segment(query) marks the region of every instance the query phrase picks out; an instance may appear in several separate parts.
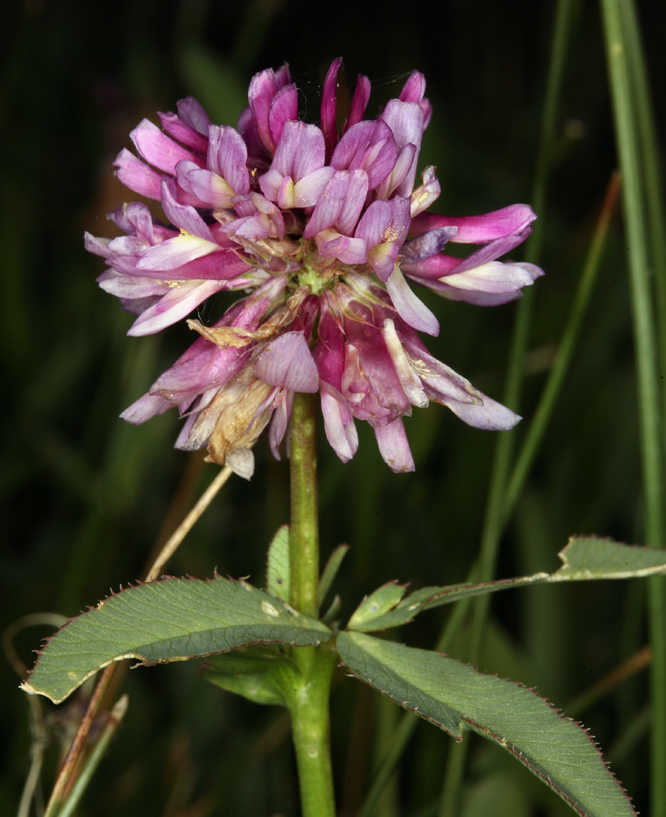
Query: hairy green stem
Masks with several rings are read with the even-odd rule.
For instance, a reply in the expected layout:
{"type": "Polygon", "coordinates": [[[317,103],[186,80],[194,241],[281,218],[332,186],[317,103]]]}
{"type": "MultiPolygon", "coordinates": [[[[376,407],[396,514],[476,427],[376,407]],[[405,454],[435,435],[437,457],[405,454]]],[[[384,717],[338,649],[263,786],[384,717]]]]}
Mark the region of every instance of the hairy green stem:
{"type": "MultiPolygon", "coordinates": [[[[297,760],[303,817],[334,817],[335,810],[330,750],[329,696],[331,680],[337,661],[334,646],[330,643],[316,647],[292,648],[292,656],[301,670],[302,681],[289,698],[293,738],[297,760]]],[[[317,395],[296,393],[294,397],[291,424],[290,451],[291,515],[290,534],[290,602],[295,609],[311,617],[318,618],[319,538],[317,496],[317,426],[318,406],[317,395]]]]}
{"type": "Polygon", "coordinates": [[[290,561],[291,565],[290,602],[294,608],[311,617],[318,618],[319,545],[317,490],[317,417],[318,405],[316,395],[296,393],[294,399],[291,422],[290,455],[291,519],[290,530],[290,561]]]}

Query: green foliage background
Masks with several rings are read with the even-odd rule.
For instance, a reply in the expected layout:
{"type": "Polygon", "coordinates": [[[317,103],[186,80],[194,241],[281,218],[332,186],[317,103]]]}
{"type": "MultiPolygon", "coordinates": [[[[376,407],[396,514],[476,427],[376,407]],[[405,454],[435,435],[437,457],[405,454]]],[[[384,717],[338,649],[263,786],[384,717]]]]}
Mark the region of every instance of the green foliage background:
{"type": "MultiPolygon", "coordinates": [[[[294,0],[255,0],[247,4],[142,0],[114,5],[30,0],[14,4],[2,32],[0,230],[2,297],[0,360],[5,389],[0,481],[3,505],[2,626],[37,610],[70,616],[142,575],[147,562],[214,475],[201,457],[172,450],[178,422],[172,412],[135,429],[117,417],[191,341],[185,328],[172,328],[157,338],[125,338],[132,319],[94,285],[102,261],[83,252],[82,233],[114,234],[104,215],[130,196],[113,176],[110,164],[142,117],[173,109],[180,97],[194,94],[218,123],[235,123],[253,72],[288,61],[303,92],[302,111],[317,122],[319,87],[331,58],[345,57],[341,96],[349,93],[359,71],[374,80],[369,115],[398,90],[413,67],[425,72],[435,113],[421,152],[422,164],[436,164],[444,192],[434,209],[456,215],[480,213],[530,199],[555,5],[514,0],[501,2],[374,4],[342,1],[323,8],[294,0]]],[[[569,534],[595,533],[630,542],[643,542],[634,360],[622,223],[617,215],[569,375],[523,496],[502,541],[498,577],[553,570],[569,534]]],[[[297,813],[295,777],[286,716],[274,708],[258,708],[202,682],[195,662],[126,673],[121,682],[130,697],[129,713],[81,806],[81,815],[261,815],[297,813]]],[[[344,540],[352,546],[337,583],[348,615],[364,594],[391,579],[439,585],[463,581],[478,550],[495,436],[469,428],[435,404],[405,422],[418,470],[412,475],[394,475],[382,464],[370,428],[360,427],[360,454],[345,467],[321,445],[322,555],[344,540]]],[[[582,710],[574,699],[646,643],[644,584],[637,582],[521,589],[495,597],[481,669],[522,681],[591,728],[640,810],[647,804],[647,681],[641,672],[582,710]]],[[[580,0],[572,30],[544,228],[543,267],[548,275],[537,283],[522,415],[529,421],[562,333],[606,186],[616,163],[599,9],[580,0]]],[[[232,479],[171,561],[171,574],[247,576],[262,585],[266,546],[278,526],[288,520],[287,466],[258,444],[256,475],[250,484],[232,479]]],[[[333,692],[334,753],[340,814],[355,815],[399,712],[341,674],[333,692]]],[[[488,310],[424,295],[443,327],[430,351],[495,399],[501,398],[515,305],[488,310]]],[[[461,814],[557,815],[571,812],[499,750],[473,740],[461,814]]],[[[379,813],[383,817],[435,814],[450,738],[420,723],[379,813]]],[[[9,662],[1,665],[3,750],[0,813],[15,814],[30,760],[29,709],[9,662]]],[[[664,10],[644,3],[641,17],[661,134],[664,130],[664,10]]],[[[61,749],[84,705],[81,695],[59,708],[44,704],[53,744],[47,752],[44,784],[47,794],[61,749]]],[[[400,639],[430,649],[448,613],[446,609],[422,616],[400,639]]],[[[47,627],[22,630],[13,643],[27,665],[47,627]]],[[[464,631],[451,655],[465,649],[464,631]]]]}

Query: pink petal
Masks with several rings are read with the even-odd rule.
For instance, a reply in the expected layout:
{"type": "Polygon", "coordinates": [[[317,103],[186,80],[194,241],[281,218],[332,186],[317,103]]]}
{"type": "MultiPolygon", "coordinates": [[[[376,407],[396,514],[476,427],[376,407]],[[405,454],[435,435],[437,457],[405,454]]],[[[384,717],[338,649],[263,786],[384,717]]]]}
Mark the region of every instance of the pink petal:
{"type": "Polygon", "coordinates": [[[185,123],[203,135],[207,137],[210,120],[205,111],[198,101],[192,97],[187,97],[177,103],[178,115],[185,123]]]}
{"type": "Polygon", "coordinates": [[[229,126],[219,126],[211,125],[210,130],[210,144],[207,157],[208,169],[224,179],[236,195],[247,195],[250,191],[250,177],[246,165],[248,156],[247,147],[240,134],[233,128],[229,126]]]}
{"type": "Polygon", "coordinates": [[[351,413],[347,410],[342,402],[343,398],[334,396],[335,392],[325,383],[321,383],[321,405],[324,422],[324,428],[327,439],[332,448],[343,463],[348,462],[355,454],[358,449],[358,434],[351,413]]]}
{"type": "Polygon", "coordinates": [[[130,134],[131,138],[140,154],[144,159],[159,170],[171,175],[175,175],[175,166],[179,161],[186,160],[194,162],[200,166],[204,166],[204,160],[196,154],[188,150],[165,135],[158,127],[145,118],[130,134]]]}
{"type": "Polygon", "coordinates": [[[371,83],[367,76],[359,75],[350,108],[349,116],[343,130],[344,132],[362,120],[368,103],[371,91],[371,83]]]}
{"type": "Polygon", "coordinates": [[[303,234],[305,238],[310,238],[320,231],[335,227],[341,232],[348,235],[352,233],[364,204],[368,190],[368,183],[367,174],[361,170],[353,171],[336,171],[318,199],[313,212],[303,234]]]}
{"type": "Polygon", "coordinates": [[[294,206],[298,208],[304,208],[314,206],[317,202],[319,197],[335,172],[332,167],[328,166],[314,171],[296,182],[294,186],[294,206]]]}
{"type": "Polygon", "coordinates": [[[153,417],[161,414],[173,407],[173,403],[170,402],[160,394],[155,394],[147,393],[137,400],[120,414],[120,417],[126,421],[137,425],[142,424],[153,417]]]}
{"type": "Polygon", "coordinates": [[[271,421],[269,431],[269,439],[271,450],[275,459],[280,460],[279,448],[285,435],[291,415],[293,406],[293,391],[286,391],[282,396],[275,409],[271,421]]]}
{"type": "Polygon", "coordinates": [[[116,168],[116,175],[123,184],[135,192],[154,200],[161,200],[161,182],[165,177],[152,168],[142,162],[126,149],[122,149],[112,165],[116,168]]]}
{"type": "Polygon", "coordinates": [[[214,252],[218,252],[220,248],[216,243],[210,242],[191,234],[184,233],[174,238],[166,241],[149,249],[137,262],[136,267],[139,270],[166,271],[174,270],[187,263],[214,252]]]}
{"type": "Polygon", "coordinates": [[[325,142],[323,134],[318,127],[299,121],[287,121],[284,126],[280,140],[271,167],[278,169],[283,176],[289,176],[296,182],[316,170],[323,168],[325,161],[325,142]]]}
{"type": "Polygon", "coordinates": [[[483,401],[482,405],[451,400],[442,400],[452,412],[467,424],[473,427],[486,430],[511,430],[522,418],[504,406],[498,403],[485,395],[479,394],[483,401]]]}
{"type": "Polygon", "coordinates": [[[336,94],[337,76],[342,65],[342,58],[338,57],[332,63],[327,73],[323,87],[321,105],[321,128],[324,135],[327,157],[330,157],[334,150],[338,139],[336,120],[336,94]]]}
{"type": "Polygon", "coordinates": [[[398,194],[403,196],[411,195],[415,177],[418,158],[424,127],[424,115],[420,106],[415,103],[392,99],[388,103],[380,118],[387,123],[391,129],[399,151],[403,149],[408,145],[414,145],[414,152],[412,156],[410,165],[397,189],[398,194]]]}
{"type": "Polygon", "coordinates": [[[440,328],[436,317],[426,305],[413,293],[401,272],[399,267],[395,266],[386,283],[387,289],[395,308],[402,319],[416,330],[425,332],[430,335],[435,337],[439,335],[440,328]]]}
{"type": "Polygon", "coordinates": [[[207,135],[202,134],[182,120],[181,117],[173,113],[166,113],[158,112],[163,130],[169,135],[185,146],[193,150],[198,153],[205,155],[208,147],[208,140],[207,135]]]}
{"type": "Polygon", "coordinates": [[[455,239],[455,243],[485,243],[521,232],[535,220],[536,216],[529,205],[517,204],[479,216],[455,217],[442,216],[428,213],[422,213],[414,217],[410,229],[410,235],[418,235],[438,227],[447,226],[454,226],[458,228],[455,239]]]}
{"type": "Polygon", "coordinates": [[[387,425],[373,428],[381,456],[394,472],[401,473],[415,471],[415,466],[402,420],[398,418],[387,425]]]}
{"type": "Polygon", "coordinates": [[[160,301],[141,315],[129,330],[127,334],[131,336],[141,336],[155,333],[185,317],[208,297],[221,289],[223,285],[217,281],[194,281],[170,290],[160,301]]]}
{"type": "Polygon", "coordinates": [[[209,242],[214,242],[213,234],[208,226],[192,205],[183,205],[176,200],[175,195],[177,188],[174,180],[170,179],[163,182],[162,187],[162,207],[166,215],[173,224],[182,230],[209,242]]]}
{"type": "Polygon", "coordinates": [[[298,115],[298,94],[296,86],[293,82],[280,89],[272,101],[269,110],[269,127],[272,139],[276,145],[278,145],[285,123],[290,120],[296,120],[298,115]]]}
{"type": "Polygon", "coordinates": [[[268,118],[271,103],[278,90],[273,69],[267,69],[254,75],[249,86],[249,104],[260,139],[271,154],[275,152],[276,144],[271,136],[268,118]]]}
{"type": "MultiPolygon", "coordinates": [[[[493,261],[476,268],[447,276],[444,281],[447,285],[466,290],[480,291],[490,293],[503,293],[514,292],[525,286],[532,285],[534,278],[530,271],[517,264],[502,263],[497,261],[493,261]]],[[[540,269],[539,274],[543,274],[540,269]]]]}
{"type": "Polygon", "coordinates": [[[272,385],[282,387],[288,390],[307,393],[314,393],[318,391],[319,383],[317,368],[309,348],[303,332],[288,332],[268,343],[254,364],[254,370],[257,377],[272,385]]]}

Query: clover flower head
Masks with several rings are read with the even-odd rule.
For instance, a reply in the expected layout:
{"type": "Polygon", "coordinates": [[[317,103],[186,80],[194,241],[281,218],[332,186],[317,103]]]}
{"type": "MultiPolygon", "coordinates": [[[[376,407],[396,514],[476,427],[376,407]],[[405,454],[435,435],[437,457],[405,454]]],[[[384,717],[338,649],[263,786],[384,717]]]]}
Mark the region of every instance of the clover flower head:
{"type": "Polygon", "coordinates": [[[256,73],[249,86],[249,105],[240,116],[237,128],[212,124],[196,99],[180,100],[176,113],[159,114],[161,128],[145,119],[130,134],[139,157],[124,149],[115,160],[116,175],[133,191],[160,203],[168,224],[155,219],[144,203],[125,204],[109,216],[125,235],[109,240],[86,235],[86,249],[105,258],[109,268],[97,279],[104,290],[119,297],[123,308],[137,316],[128,334],[137,336],[155,333],[183,319],[217,292],[236,291],[243,294],[212,327],[188,319],[199,338],[121,417],[137,424],[176,406],[185,421],[175,446],[191,451],[208,445],[209,459],[249,478],[255,468],[251,446],[266,429],[276,458],[289,424],[294,392],[319,393],[327,440],[344,463],[354,456],[359,444],[354,420],[367,420],[373,428],[382,457],[395,472],[415,468],[401,419],[435,399],[471,426],[507,430],[521,419],[430,355],[417,333],[439,334],[438,319],[410,288],[410,281],[448,298],[487,306],[514,300],[543,272],[534,265],[497,260],[527,238],[536,217],[528,205],[515,205],[481,216],[447,217],[426,212],[441,192],[433,166],[426,167],[417,186],[417,170],[422,137],[432,115],[423,75],[414,70],[399,93],[374,120],[364,118],[370,95],[370,80],[360,75],[344,125],[338,130],[336,88],[341,59],[334,60],[324,82],[319,126],[298,119],[298,92],[287,67],[256,73]],[[481,245],[464,260],[442,252],[448,241],[481,245]]]}

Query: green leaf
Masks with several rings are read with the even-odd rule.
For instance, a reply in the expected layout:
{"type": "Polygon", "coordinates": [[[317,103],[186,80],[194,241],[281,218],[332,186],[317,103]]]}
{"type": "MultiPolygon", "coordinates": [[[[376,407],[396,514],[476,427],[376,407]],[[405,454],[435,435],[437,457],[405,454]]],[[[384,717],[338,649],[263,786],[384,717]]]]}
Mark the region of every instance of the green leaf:
{"type": "Polygon", "coordinates": [[[243,696],[254,703],[269,705],[287,705],[288,696],[285,691],[296,687],[303,676],[297,664],[277,648],[270,646],[249,646],[240,648],[229,653],[213,656],[206,660],[203,667],[203,678],[226,690],[243,696]]]}
{"type": "Polygon", "coordinates": [[[343,560],[350,548],[345,543],[335,548],[331,554],[321,575],[318,590],[318,604],[320,608],[323,603],[327,593],[338,571],[343,560]]]}
{"type": "Polygon", "coordinates": [[[290,568],[289,545],[289,525],[284,525],[279,528],[270,544],[268,552],[267,581],[267,593],[288,602],[290,597],[290,568]]]}
{"type": "Polygon", "coordinates": [[[48,641],[28,679],[22,686],[25,691],[44,695],[58,704],[86,680],[108,664],[132,657],[146,665],[179,661],[225,652],[252,643],[282,643],[296,646],[315,645],[327,640],[332,634],[326,626],[297,612],[281,601],[243,582],[216,577],[209,581],[170,578],[126,589],[99,603],[97,607],[70,621],[48,641]]]}
{"type": "Polygon", "coordinates": [[[353,629],[362,630],[365,623],[387,614],[400,602],[406,590],[406,585],[398,585],[394,580],[380,587],[369,596],[365,597],[350,619],[348,626],[353,629]]]}
{"type": "Polygon", "coordinates": [[[526,585],[572,581],[637,578],[666,573],[666,550],[620,544],[611,540],[592,537],[571,537],[568,544],[558,555],[564,564],[554,574],[540,573],[525,577],[481,583],[470,583],[441,587],[427,587],[410,594],[392,610],[372,617],[367,616],[361,621],[350,621],[349,628],[363,632],[383,630],[410,622],[419,612],[457,601],[464,596],[477,596],[501,590],[510,589],[526,585]]]}
{"type": "Polygon", "coordinates": [[[496,743],[508,751],[568,803],[577,813],[586,817],[632,817],[635,813],[626,794],[606,766],[596,746],[581,727],[560,715],[548,702],[521,685],[479,672],[472,667],[441,654],[411,648],[358,633],[339,633],[337,644],[342,661],[351,674],[361,679],[405,708],[433,723],[459,740],[463,738],[463,730],[472,730],[496,743]]]}

